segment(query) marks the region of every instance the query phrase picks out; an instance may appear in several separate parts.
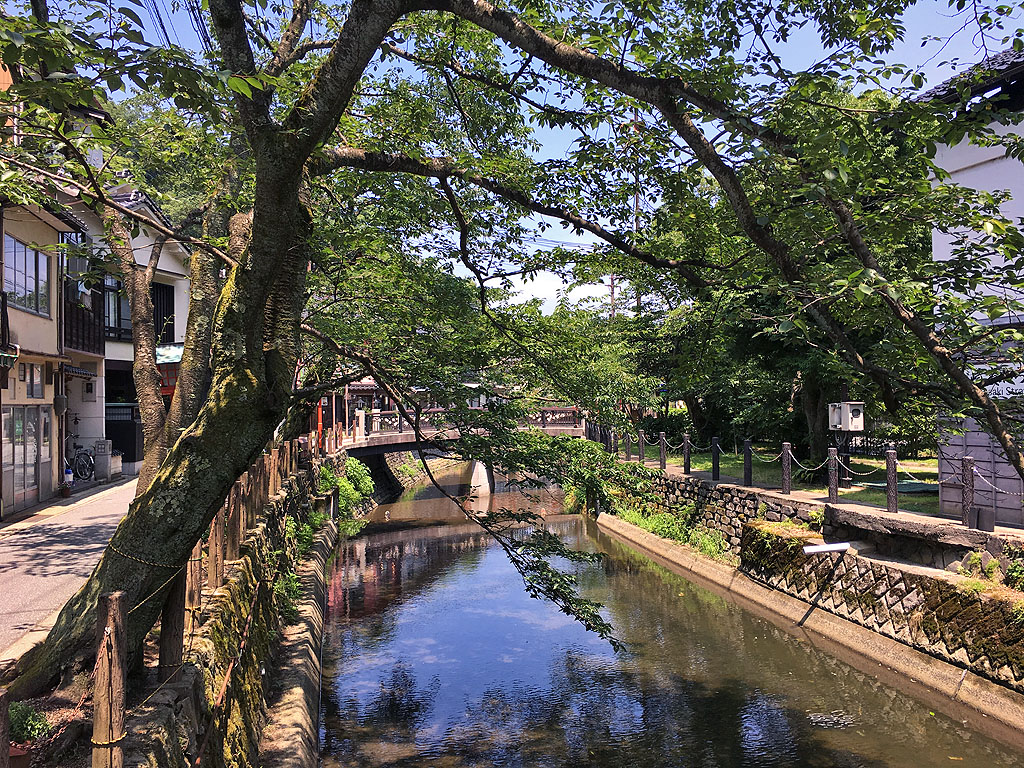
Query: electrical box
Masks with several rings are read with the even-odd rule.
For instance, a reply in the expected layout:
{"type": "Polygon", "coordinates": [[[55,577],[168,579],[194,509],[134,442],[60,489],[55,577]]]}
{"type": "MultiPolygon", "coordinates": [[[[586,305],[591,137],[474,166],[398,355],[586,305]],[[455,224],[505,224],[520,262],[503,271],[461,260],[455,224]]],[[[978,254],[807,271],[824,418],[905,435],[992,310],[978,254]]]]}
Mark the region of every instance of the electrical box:
{"type": "Polygon", "coordinates": [[[842,414],[843,430],[850,432],[863,432],[865,428],[864,402],[844,402],[842,405],[842,414]]]}
{"type": "Polygon", "coordinates": [[[829,403],[829,428],[834,431],[853,432],[863,432],[865,428],[864,403],[860,402],[829,403]]]}
{"type": "Polygon", "coordinates": [[[828,421],[830,430],[842,430],[842,403],[830,403],[828,406],[828,421]]]}

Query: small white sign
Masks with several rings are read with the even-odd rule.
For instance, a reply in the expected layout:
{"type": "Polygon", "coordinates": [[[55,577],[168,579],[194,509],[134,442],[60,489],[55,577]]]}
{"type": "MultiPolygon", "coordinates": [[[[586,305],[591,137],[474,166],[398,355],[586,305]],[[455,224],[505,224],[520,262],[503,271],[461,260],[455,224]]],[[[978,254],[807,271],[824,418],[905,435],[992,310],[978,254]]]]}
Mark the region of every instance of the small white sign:
{"type": "Polygon", "coordinates": [[[810,545],[804,546],[803,549],[804,554],[809,554],[829,552],[844,552],[849,549],[850,545],[849,543],[830,543],[832,544],[810,545]]]}

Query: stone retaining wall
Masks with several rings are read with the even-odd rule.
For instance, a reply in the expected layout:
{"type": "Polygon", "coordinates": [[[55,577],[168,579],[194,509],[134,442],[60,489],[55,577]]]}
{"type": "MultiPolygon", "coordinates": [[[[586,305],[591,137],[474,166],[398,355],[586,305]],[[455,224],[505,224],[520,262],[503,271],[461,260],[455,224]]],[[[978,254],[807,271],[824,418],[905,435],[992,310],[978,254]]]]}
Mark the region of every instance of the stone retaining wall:
{"type": "MultiPolygon", "coordinates": [[[[315,506],[328,510],[329,498],[313,495],[320,464],[310,470],[302,471],[285,482],[280,492],[266,503],[261,520],[247,535],[240,552],[240,559],[226,564],[225,585],[211,593],[204,590],[199,629],[186,639],[185,666],[172,682],[161,687],[153,685],[140,693],[141,703],[130,702],[124,765],[129,768],[186,768],[193,765],[201,749],[204,768],[250,768],[259,764],[258,751],[267,713],[268,674],[281,632],[279,597],[273,587],[282,572],[295,569],[297,550],[293,532],[285,523],[289,515],[302,523],[315,506]],[[214,705],[224,689],[223,705],[214,705]],[[230,679],[224,681],[230,667],[230,679]]],[[[344,451],[322,461],[339,470],[343,467],[345,456],[344,451]]]]}
{"type": "Polygon", "coordinates": [[[773,521],[790,520],[808,523],[814,514],[821,514],[821,505],[797,501],[778,494],[722,483],[714,483],[691,476],[663,475],[655,479],[655,505],[662,511],[678,513],[691,504],[695,509],[695,523],[720,532],[724,535],[733,554],[739,554],[743,526],[748,520],[765,519],[773,521]]]}
{"type": "Polygon", "coordinates": [[[799,526],[755,521],[744,524],[741,545],[741,570],[766,585],[912,647],[962,667],[1020,692],[1024,692],[1024,602],[1021,595],[1002,587],[932,569],[848,553],[803,554],[803,546],[817,535],[799,526]]]}
{"type": "Polygon", "coordinates": [[[654,481],[656,508],[682,515],[691,504],[695,510],[694,522],[720,532],[727,538],[732,554],[739,554],[743,525],[753,520],[811,522],[830,540],[868,542],[881,554],[909,562],[956,572],[974,552],[987,553],[1000,561],[1001,570],[1005,574],[1011,556],[1021,557],[1024,553],[1024,536],[1007,532],[991,533],[966,528],[951,520],[904,513],[890,515],[884,510],[852,505],[833,505],[816,501],[802,501],[775,491],[718,483],[693,476],[660,474],[654,481]]]}

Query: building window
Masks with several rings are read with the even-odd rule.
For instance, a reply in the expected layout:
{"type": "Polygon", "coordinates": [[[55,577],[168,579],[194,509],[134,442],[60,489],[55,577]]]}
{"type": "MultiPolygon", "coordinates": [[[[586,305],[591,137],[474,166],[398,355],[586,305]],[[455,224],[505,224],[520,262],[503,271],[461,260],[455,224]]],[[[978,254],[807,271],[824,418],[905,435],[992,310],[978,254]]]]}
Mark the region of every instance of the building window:
{"type": "Polygon", "coordinates": [[[175,342],[174,291],[173,286],[154,282],[151,286],[151,294],[154,311],[154,320],[157,344],[170,344],[175,342]]]}
{"type": "Polygon", "coordinates": [[[30,364],[27,364],[26,393],[26,397],[34,399],[44,399],[43,365],[39,364],[30,364]]]}
{"type": "Polygon", "coordinates": [[[9,235],[4,235],[4,289],[8,296],[9,303],[19,308],[43,315],[49,316],[49,259],[48,254],[29,247],[9,235]]]}
{"type": "Polygon", "coordinates": [[[105,317],[106,337],[119,340],[131,340],[131,325],[129,303],[120,280],[107,274],[104,279],[105,305],[104,309],[105,317]]]}

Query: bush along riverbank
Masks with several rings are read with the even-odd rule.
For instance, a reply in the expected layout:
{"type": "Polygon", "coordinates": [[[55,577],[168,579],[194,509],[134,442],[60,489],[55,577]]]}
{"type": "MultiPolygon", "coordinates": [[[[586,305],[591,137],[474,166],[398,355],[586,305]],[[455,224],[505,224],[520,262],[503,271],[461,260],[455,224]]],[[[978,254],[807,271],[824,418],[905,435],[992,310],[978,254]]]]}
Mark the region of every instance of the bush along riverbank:
{"type": "MultiPolygon", "coordinates": [[[[774,611],[792,597],[804,607],[792,609],[805,618],[825,612],[843,621],[822,626],[839,628],[831,639],[883,665],[891,665],[892,641],[931,658],[917,657],[915,678],[942,690],[936,681],[952,677],[959,681],[949,695],[1016,730],[1024,726],[1024,555],[1024,538],[1012,533],[989,534],[949,522],[913,515],[893,515],[863,507],[800,502],[777,493],[651,471],[631,486],[608,486],[600,494],[599,526],[683,568],[774,611]],[[804,553],[805,545],[827,543],[848,544],[842,551],[804,553]],[[851,622],[877,635],[879,640],[866,640],[841,622],[851,622]],[[932,658],[955,668],[949,673],[938,671],[932,658]],[[708,558],[708,566],[700,566],[698,556],[708,558]]],[[[573,491],[566,495],[580,505],[573,491]]]]}

